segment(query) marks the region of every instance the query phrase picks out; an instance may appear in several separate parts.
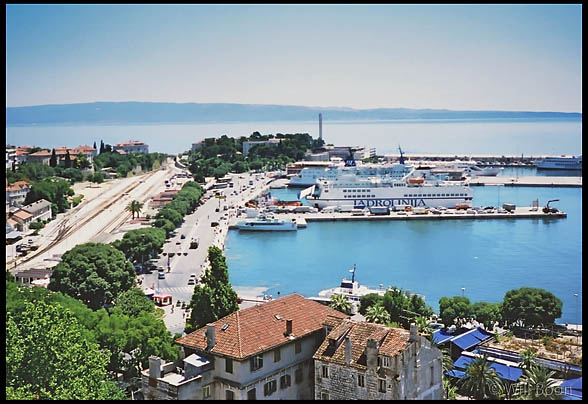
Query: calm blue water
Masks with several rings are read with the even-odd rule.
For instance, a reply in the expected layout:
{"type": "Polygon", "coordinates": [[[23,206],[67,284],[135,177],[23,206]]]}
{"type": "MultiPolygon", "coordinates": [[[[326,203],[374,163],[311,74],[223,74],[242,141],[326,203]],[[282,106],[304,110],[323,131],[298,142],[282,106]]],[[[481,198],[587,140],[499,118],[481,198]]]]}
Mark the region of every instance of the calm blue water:
{"type": "MultiPolygon", "coordinates": [[[[582,188],[474,187],[474,205],[497,205],[507,202],[530,207],[531,201],[538,198],[541,207],[550,199],[560,199],[554,206],[569,213],[567,219],[469,220],[387,222],[347,222],[309,223],[308,228],[292,233],[254,233],[230,231],[225,245],[231,283],[236,286],[265,286],[273,296],[295,292],[314,297],[320,290],[337,286],[350,267],[357,265],[357,278],[361,283],[372,287],[393,285],[425,295],[428,302],[437,312],[439,297],[460,295],[462,287],[466,288],[465,294],[472,301],[501,302],[506,291],[524,286],[543,288],[552,292],[563,301],[563,313],[561,321],[576,322],[576,299],[572,294],[580,293],[580,307],[579,318],[581,322],[582,240],[582,188]]],[[[272,190],[272,194],[282,199],[295,199],[296,190],[272,190]]]]}
{"type": "MultiPolygon", "coordinates": [[[[326,116],[323,122],[323,136],[326,142],[338,145],[354,145],[375,147],[378,154],[396,154],[398,145],[407,153],[430,153],[467,155],[472,154],[521,155],[528,156],[546,154],[580,154],[582,149],[582,119],[538,119],[448,120],[416,120],[361,122],[331,122],[326,116]]],[[[192,143],[208,137],[217,137],[225,134],[232,137],[248,136],[256,130],[264,134],[289,133],[308,133],[318,138],[318,122],[248,122],[242,123],[120,125],[82,125],[12,126],[6,127],[6,143],[18,145],[32,145],[51,148],[57,145],[73,147],[83,144],[93,145],[94,140],[99,145],[101,140],[111,145],[126,140],[139,140],[148,144],[151,151],[178,153],[190,149],[192,143]]]]}

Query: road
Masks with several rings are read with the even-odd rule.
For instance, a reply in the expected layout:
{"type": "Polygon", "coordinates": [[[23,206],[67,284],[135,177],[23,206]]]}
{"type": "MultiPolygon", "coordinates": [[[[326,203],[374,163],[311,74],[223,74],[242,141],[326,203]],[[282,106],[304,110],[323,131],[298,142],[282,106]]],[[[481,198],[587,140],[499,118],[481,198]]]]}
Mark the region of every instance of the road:
{"type": "MultiPolygon", "coordinates": [[[[263,174],[258,174],[259,179],[255,179],[256,174],[233,174],[234,187],[218,190],[226,197],[226,201],[212,197],[214,191],[206,192],[207,201],[193,213],[186,216],[183,224],[176,231],[176,235],[168,240],[164,246],[162,255],[155,261],[156,265],[164,268],[165,279],[159,279],[157,271],[142,275],[142,288],[153,287],[158,293],[172,295],[174,306],[178,300],[189,303],[195,286],[187,284],[193,272],[198,280],[204,272],[207,264],[207,249],[214,244],[222,249],[228,228],[228,216],[236,217],[238,207],[257,196],[265,189],[269,178],[263,174]],[[199,246],[195,249],[189,249],[191,238],[199,238],[199,246]],[[218,222],[219,226],[211,227],[211,222],[218,222]],[[223,209],[225,205],[234,208],[223,209]],[[253,186],[249,185],[249,180],[253,181],[253,186]],[[186,237],[181,239],[182,233],[186,237]],[[237,190],[237,195],[232,194],[237,190]],[[170,266],[168,272],[168,262],[170,266]]],[[[184,324],[179,308],[173,315],[170,309],[166,307],[164,319],[166,325],[171,332],[183,332],[184,324]]]]}

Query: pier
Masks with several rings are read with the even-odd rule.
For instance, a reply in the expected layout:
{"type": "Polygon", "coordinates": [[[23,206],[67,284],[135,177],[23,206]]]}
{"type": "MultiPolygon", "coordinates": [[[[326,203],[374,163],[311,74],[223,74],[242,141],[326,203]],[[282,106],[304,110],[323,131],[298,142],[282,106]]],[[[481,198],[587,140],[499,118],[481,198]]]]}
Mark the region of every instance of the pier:
{"type": "Polygon", "coordinates": [[[582,187],[582,177],[546,176],[529,176],[509,177],[505,176],[485,177],[471,177],[469,183],[472,186],[512,186],[545,187],[582,187]]]}

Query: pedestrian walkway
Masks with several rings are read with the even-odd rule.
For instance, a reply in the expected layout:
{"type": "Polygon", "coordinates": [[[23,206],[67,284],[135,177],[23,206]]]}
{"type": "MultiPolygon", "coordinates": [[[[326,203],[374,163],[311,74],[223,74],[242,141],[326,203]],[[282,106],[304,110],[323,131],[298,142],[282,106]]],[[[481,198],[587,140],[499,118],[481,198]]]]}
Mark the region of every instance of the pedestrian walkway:
{"type": "Polygon", "coordinates": [[[190,311],[183,310],[181,307],[176,306],[176,302],[174,301],[173,305],[161,307],[164,311],[163,319],[166,327],[172,334],[178,333],[183,334],[185,326],[186,319],[189,315],[190,311]],[[173,306],[173,312],[171,311],[173,306]]]}

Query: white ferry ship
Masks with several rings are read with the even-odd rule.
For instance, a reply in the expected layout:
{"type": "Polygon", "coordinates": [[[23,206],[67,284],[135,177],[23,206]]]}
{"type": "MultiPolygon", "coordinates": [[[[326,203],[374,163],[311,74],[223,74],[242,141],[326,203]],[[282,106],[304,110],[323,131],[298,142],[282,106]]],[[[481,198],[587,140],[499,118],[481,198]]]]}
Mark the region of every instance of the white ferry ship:
{"type": "Polygon", "coordinates": [[[582,170],[582,156],[577,157],[575,156],[567,156],[563,155],[559,157],[547,157],[543,159],[538,160],[535,162],[537,169],[554,169],[577,170],[582,170]]]}
{"type": "Polygon", "coordinates": [[[455,208],[457,204],[471,206],[473,197],[473,191],[469,186],[467,181],[445,181],[414,169],[412,172],[401,179],[383,177],[377,178],[362,178],[356,175],[343,175],[332,181],[322,180],[316,185],[306,189],[300,193],[300,197],[306,197],[309,203],[313,206],[321,209],[327,207],[352,207],[357,210],[376,206],[391,207],[398,205],[409,205],[413,207],[438,207],[455,208]]]}
{"type": "Polygon", "coordinates": [[[236,226],[239,230],[250,231],[297,231],[297,224],[294,219],[291,221],[282,220],[271,217],[260,217],[258,218],[245,220],[237,223],[236,226]]]}

